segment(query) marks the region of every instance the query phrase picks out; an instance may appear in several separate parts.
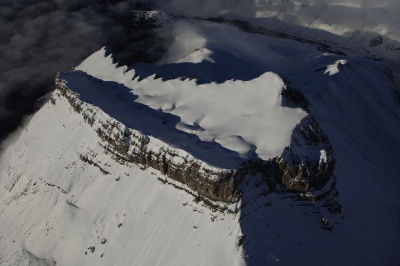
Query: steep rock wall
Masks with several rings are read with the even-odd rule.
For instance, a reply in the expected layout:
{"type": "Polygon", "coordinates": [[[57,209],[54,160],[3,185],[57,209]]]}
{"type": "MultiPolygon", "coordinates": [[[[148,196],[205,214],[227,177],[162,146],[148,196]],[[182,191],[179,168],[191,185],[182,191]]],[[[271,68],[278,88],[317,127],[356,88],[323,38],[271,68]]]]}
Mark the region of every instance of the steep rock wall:
{"type": "MultiPolygon", "coordinates": [[[[122,164],[133,163],[145,168],[150,167],[155,169],[175,180],[180,182],[186,185],[203,196],[213,200],[225,202],[233,202],[237,200],[237,193],[240,180],[237,170],[231,169],[221,169],[210,166],[203,162],[195,158],[183,150],[176,149],[169,146],[161,141],[150,136],[145,135],[138,131],[127,127],[118,121],[107,116],[98,108],[84,102],[79,99],[79,95],[69,89],[63,80],[57,79],[55,83],[56,94],[67,99],[74,111],[81,115],[86,123],[90,124],[97,133],[100,139],[100,143],[106,151],[112,155],[112,158],[122,164]]],[[[90,161],[90,155],[86,155],[84,159],[90,161]]],[[[50,100],[56,102],[54,98],[50,100]]]]}
{"type": "MultiPolygon", "coordinates": [[[[143,168],[150,167],[157,170],[173,179],[186,185],[201,196],[212,200],[231,203],[239,199],[241,192],[240,185],[248,174],[261,173],[272,190],[278,185],[292,191],[306,192],[324,187],[333,173],[335,165],[335,161],[332,148],[327,137],[321,130],[316,120],[311,116],[304,118],[293,131],[290,145],[283,151],[282,155],[272,158],[266,161],[260,159],[246,162],[234,169],[222,169],[211,166],[202,161],[195,158],[185,151],[174,148],[160,140],[144,134],[135,129],[129,128],[120,122],[110,117],[98,108],[80,100],[78,94],[69,89],[66,82],[57,78],[55,83],[56,95],[67,99],[74,111],[81,115],[84,121],[92,126],[99,137],[99,143],[107,153],[111,154],[112,158],[121,164],[133,163],[143,168]]],[[[289,87],[290,91],[282,90],[282,100],[284,105],[301,106],[307,110],[307,103],[300,92],[289,87]]],[[[89,154],[81,156],[85,161],[92,162],[89,154]]],[[[55,102],[54,95],[51,101],[55,102]]]]}

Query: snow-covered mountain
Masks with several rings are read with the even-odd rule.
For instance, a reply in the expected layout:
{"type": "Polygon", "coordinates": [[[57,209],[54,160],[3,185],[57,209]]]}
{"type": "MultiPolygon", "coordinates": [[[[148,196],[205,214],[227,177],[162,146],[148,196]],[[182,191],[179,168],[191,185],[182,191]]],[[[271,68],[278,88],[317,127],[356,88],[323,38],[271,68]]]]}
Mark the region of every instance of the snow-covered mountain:
{"type": "Polygon", "coordinates": [[[97,51],[72,70],[57,74],[54,91],[41,99],[41,106],[7,148],[0,161],[0,265],[304,265],[394,265],[398,263],[400,196],[398,153],[400,149],[400,114],[394,79],[393,57],[378,60],[342,43],[330,46],[299,31],[294,35],[286,31],[277,34],[253,20],[248,23],[230,18],[197,18],[170,17],[163,12],[137,12],[135,16],[151,22],[151,27],[163,27],[166,36],[173,36],[164,58],[157,64],[138,63],[130,67],[120,65],[107,47],[97,51]]]}
{"type": "Polygon", "coordinates": [[[229,1],[228,5],[226,1],[207,1],[189,0],[185,1],[177,0],[168,1],[154,0],[158,5],[172,13],[183,16],[208,18],[212,17],[244,22],[250,22],[254,25],[267,29],[269,33],[279,35],[283,32],[294,37],[300,37],[304,40],[311,41],[317,41],[333,47],[337,46],[342,48],[342,52],[347,53],[348,49],[370,57],[391,59],[399,62],[400,34],[398,27],[399,22],[398,13],[400,6],[399,2],[394,0],[375,1],[363,0],[303,0],[299,1],[291,0],[245,0],[229,1]]]}

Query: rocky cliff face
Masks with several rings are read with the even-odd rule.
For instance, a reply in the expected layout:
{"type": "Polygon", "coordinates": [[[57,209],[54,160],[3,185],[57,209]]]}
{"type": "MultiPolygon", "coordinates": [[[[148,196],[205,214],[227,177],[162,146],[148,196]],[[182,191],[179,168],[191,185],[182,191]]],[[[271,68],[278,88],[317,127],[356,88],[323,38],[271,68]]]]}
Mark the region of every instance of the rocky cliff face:
{"type": "Polygon", "coordinates": [[[269,161],[273,166],[269,170],[272,175],[266,175],[267,178],[274,178],[276,182],[283,185],[287,188],[295,191],[306,192],[312,189],[320,189],[325,185],[333,174],[335,163],[332,147],[329,143],[327,136],[321,130],[317,122],[312,116],[308,116],[293,130],[291,145],[285,149],[282,155],[269,161]]]}
{"type": "Polygon", "coordinates": [[[270,190],[276,190],[277,186],[293,191],[302,192],[306,192],[317,189],[323,188],[329,180],[333,173],[335,165],[335,161],[332,148],[326,136],[319,127],[317,122],[312,116],[308,116],[297,125],[292,134],[292,140],[290,146],[286,147],[281,156],[277,156],[266,161],[261,160],[246,162],[241,168],[241,172],[252,174],[259,173],[264,176],[264,180],[268,185],[270,190]]]}
{"type": "MultiPolygon", "coordinates": [[[[68,88],[67,81],[57,78],[55,85],[56,90],[53,94],[51,101],[56,104],[56,97],[65,97],[75,111],[81,115],[83,120],[90,125],[99,137],[99,143],[108,154],[116,161],[121,164],[136,164],[143,168],[150,167],[157,170],[175,180],[184,184],[199,196],[222,202],[235,202],[241,193],[240,186],[247,174],[261,174],[271,190],[278,186],[294,191],[304,192],[321,188],[326,184],[333,173],[335,162],[331,146],[326,135],[322,132],[316,120],[311,116],[306,117],[296,127],[293,132],[290,146],[286,147],[281,156],[276,157],[266,161],[260,159],[249,161],[234,169],[222,169],[211,166],[195,158],[187,152],[170,146],[162,141],[142,133],[137,130],[128,127],[107,115],[100,109],[80,100],[78,94],[68,88]]],[[[301,106],[306,109],[307,103],[301,93],[289,87],[282,94],[282,103],[286,105],[301,106]]],[[[97,156],[88,150],[87,154],[81,154],[81,160],[98,166],[93,158],[97,156]]],[[[107,174],[106,170],[99,167],[102,172],[107,174]]]]}
{"type": "MultiPolygon", "coordinates": [[[[186,185],[191,189],[210,199],[225,202],[231,202],[236,201],[239,182],[238,172],[230,169],[219,169],[208,165],[196,159],[185,151],[173,148],[169,146],[161,141],[150,136],[145,135],[138,131],[127,127],[121,123],[107,116],[99,109],[81,101],[76,93],[70,90],[63,80],[57,79],[55,83],[56,90],[52,97],[51,101],[56,103],[56,97],[65,97],[76,112],[80,114],[85,122],[91,125],[98,135],[102,146],[106,152],[110,154],[112,158],[121,164],[127,164],[131,163],[139,165],[143,168],[151,167],[186,185]]],[[[80,156],[85,160],[92,163],[94,155],[89,152],[80,156]]]]}

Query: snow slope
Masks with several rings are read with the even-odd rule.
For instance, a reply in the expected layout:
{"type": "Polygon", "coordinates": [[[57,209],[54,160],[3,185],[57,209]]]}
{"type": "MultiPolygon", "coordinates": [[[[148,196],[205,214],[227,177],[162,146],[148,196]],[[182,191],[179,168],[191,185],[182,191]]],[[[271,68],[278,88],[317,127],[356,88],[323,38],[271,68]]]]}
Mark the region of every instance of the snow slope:
{"type": "MultiPolygon", "coordinates": [[[[196,88],[236,88],[243,93],[245,85],[256,85],[260,82],[282,81],[273,72],[284,78],[285,83],[301,91],[309,103],[309,110],[319,123],[332,145],[336,161],[334,176],[322,191],[312,191],[306,195],[288,192],[282,189],[271,190],[261,176],[247,176],[243,184],[241,212],[236,217],[230,214],[214,213],[199,204],[194,204],[191,196],[159,181],[157,177],[166,178],[155,172],[117,164],[99,147],[97,134],[73,112],[65,101],[57,98],[55,105],[48,102],[32,119],[15,144],[9,148],[0,166],[0,255],[2,264],[52,263],[55,259],[60,265],[83,264],[105,264],[220,265],[397,265],[399,260],[400,233],[399,229],[400,189],[398,154],[400,147],[400,125],[399,106],[394,97],[395,85],[391,79],[387,60],[376,61],[351,54],[347,55],[318,50],[318,46],[289,39],[242,32],[237,28],[208,22],[190,21],[176,25],[175,32],[185,49],[175,49],[158,65],[137,64],[132,69],[114,67],[111,57],[104,56],[104,51],[97,52],[74,71],[64,77],[72,83],[89,85],[79,88],[82,97],[87,97],[85,90],[114,97],[121,90],[121,99],[115,102],[136,102],[158,113],[168,114],[174,110],[183,123],[171,132],[180,136],[177,132],[201,134],[202,122],[186,114],[197,114],[204,106],[184,112],[173,106],[177,98],[181,104],[197,105],[190,96],[197,94],[196,88]],[[78,155],[92,150],[101,165],[112,175],[105,175],[96,167],[82,162],[78,155]],[[194,33],[201,42],[184,44],[187,31],[194,33]],[[333,228],[321,228],[322,217],[329,220],[333,228]],[[245,235],[242,248],[235,248],[240,235],[245,235]],[[309,200],[313,195],[326,197],[313,202],[309,200]],[[198,81],[190,80],[179,80],[183,76],[198,81]],[[105,237],[108,241],[102,246],[101,239],[105,237]],[[87,249],[95,245],[94,253],[87,249]],[[92,78],[81,70],[97,77],[92,78]],[[186,87],[191,93],[183,92],[186,87]]],[[[93,104],[100,103],[103,110],[112,113],[115,98],[105,99],[92,99],[93,104]]],[[[272,83],[258,88],[271,90],[275,96],[281,85],[272,83]]],[[[236,157],[219,148],[212,151],[222,151],[227,162],[238,162],[236,157]]],[[[215,93],[218,99],[200,98],[225,103],[233,100],[215,93]]],[[[221,144],[244,154],[238,145],[221,144]]],[[[246,107],[252,107],[252,101],[259,100],[244,95],[243,99],[251,100],[246,107]]],[[[301,118],[302,113],[294,112],[288,118],[301,118]]],[[[278,96],[264,99],[279,103],[278,96]]],[[[286,138],[291,132],[284,131],[281,137],[286,138]]],[[[266,104],[266,112],[275,105],[266,104]]],[[[175,120],[166,124],[177,125],[175,120]]]]}
{"type": "Polygon", "coordinates": [[[399,261],[400,232],[399,227],[400,200],[399,195],[400,188],[398,154],[400,147],[400,139],[398,134],[400,127],[399,106],[393,97],[394,85],[385,74],[385,67],[372,61],[357,60],[346,57],[347,63],[342,65],[337,61],[319,59],[308,65],[303,65],[305,70],[291,76],[291,83],[302,90],[310,104],[311,113],[315,116],[332,144],[336,160],[334,186],[338,193],[333,197],[332,206],[341,205],[340,212],[333,215],[327,209],[325,203],[308,204],[303,201],[292,201],[288,194],[274,193],[262,197],[262,189],[257,188],[257,182],[248,185],[242,200],[249,203],[242,209],[244,217],[241,221],[242,233],[248,237],[249,244],[244,246],[249,265],[262,265],[265,260],[271,264],[298,265],[396,265],[399,261]],[[320,229],[322,218],[327,218],[333,225],[332,232],[320,229]]]}
{"type": "Polygon", "coordinates": [[[327,209],[326,202],[311,204],[294,201],[285,193],[269,191],[265,184],[260,192],[260,184],[250,179],[244,189],[241,229],[246,238],[244,249],[247,264],[254,265],[279,263],[285,265],[301,264],[318,265],[358,264],[373,265],[395,265],[399,259],[397,249],[400,237],[398,228],[399,198],[400,183],[396,173],[400,170],[397,161],[400,144],[398,134],[400,128],[399,107],[394,96],[395,86],[390,77],[390,63],[361,58],[355,54],[345,55],[318,50],[318,45],[300,43],[292,39],[276,38],[265,35],[244,33],[235,28],[219,24],[191,21],[189,27],[205,40],[198,49],[206,49],[212,52],[207,55],[211,60],[196,60],[191,63],[178,63],[181,58],[186,58],[186,51],[179,56],[174,53],[169,62],[156,66],[138,64],[131,70],[138,74],[154,73],[166,80],[175,79],[174,73],[197,79],[202,84],[213,80],[222,85],[235,76],[247,80],[253,80],[263,73],[270,71],[277,73],[294,87],[302,91],[309,103],[310,110],[328,136],[333,148],[337,162],[332,194],[334,205],[341,206],[338,214],[331,214],[327,209]],[[321,218],[327,218],[333,225],[332,232],[321,229],[321,218]]]}
{"type": "Polygon", "coordinates": [[[369,56],[383,57],[399,61],[400,32],[397,26],[400,22],[398,14],[400,10],[400,3],[396,0],[375,1],[367,0],[303,0],[297,1],[277,0],[271,1],[265,0],[211,1],[188,0],[190,1],[174,0],[166,1],[154,0],[166,12],[189,17],[220,17],[250,21],[257,26],[261,26],[269,30],[294,34],[330,45],[335,45],[355,50],[369,56]]]}
{"type": "Polygon", "coordinates": [[[0,168],[0,265],[83,265],[242,265],[241,250],[236,247],[236,240],[240,232],[240,226],[234,215],[230,214],[214,212],[200,203],[195,203],[192,196],[158,180],[167,178],[156,171],[148,169],[142,170],[133,165],[121,165],[108,156],[98,143],[99,139],[94,129],[84,122],[83,117],[75,113],[65,98],[55,96],[56,103],[47,102],[31,119],[14,144],[6,151],[7,156],[3,156],[0,168]],[[96,162],[111,174],[105,174],[97,167],[83,162],[79,157],[89,151],[95,155],[96,162]],[[95,247],[93,253],[89,248],[95,247]]]}

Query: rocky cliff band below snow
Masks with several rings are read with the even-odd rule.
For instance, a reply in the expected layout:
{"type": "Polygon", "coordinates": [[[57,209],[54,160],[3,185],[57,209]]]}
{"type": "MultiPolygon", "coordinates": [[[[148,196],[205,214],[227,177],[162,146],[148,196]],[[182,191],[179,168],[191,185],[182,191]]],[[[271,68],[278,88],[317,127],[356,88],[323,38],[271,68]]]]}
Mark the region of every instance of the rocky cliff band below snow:
{"type": "MultiPolygon", "coordinates": [[[[66,98],[74,110],[81,115],[83,120],[90,125],[99,137],[99,143],[112,158],[121,164],[136,164],[143,168],[150,167],[187,186],[201,198],[205,197],[212,200],[231,203],[239,200],[241,184],[248,173],[261,173],[270,187],[274,188],[277,184],[290,190],[304,192],[323,187],[333,173],[335,163],[332,150],[327,137],[321,130],[316,120],[309,116],[305,118],[297,125],[292,133],[290,145],[285,148],[281,155],[266,160],[259,158],[240,159],[236,161],[236,166],[228,168],[215,167],[203,160],[197,158],[187,151],[176,147],[149,134],[145,134],[139,130],[130,127],[111,117],[98,107],[81,100],[79,94],[69,87],[69,80],[88,78],[86,74],[78,72],[60,73],[55,84],[56,89],[50,101],[57,104],[57,98],[62,97],[66,98]]],[[[307,103],[301,93],[294,89],[285,86],[281,92],[283,105],[290,106],[301,106],[307,110],[307,103]]],[[[98,167],[106,174],[107,170],[101,168],[96,162],[96,155],[89,151],[85,154],[80,154],[81,159],[98,167]]],[[[222,146],[212,152],[227,151],[222,146]]],[[[90,77],[90,82],[102,82],[90,77]]],[[[113,89],[118,92],[119,87],[113,89]]],[[[142,105],[139,109],[145,108],[142,105]]]]}

